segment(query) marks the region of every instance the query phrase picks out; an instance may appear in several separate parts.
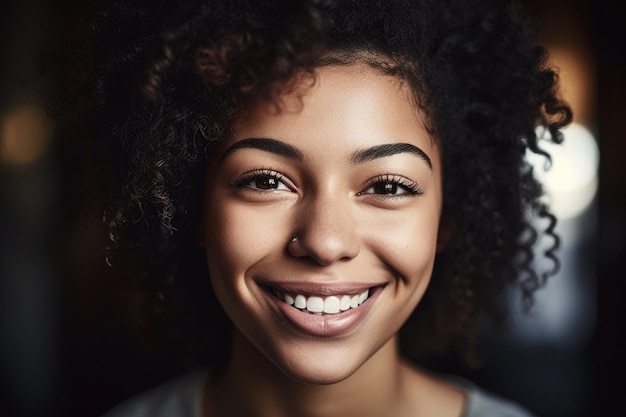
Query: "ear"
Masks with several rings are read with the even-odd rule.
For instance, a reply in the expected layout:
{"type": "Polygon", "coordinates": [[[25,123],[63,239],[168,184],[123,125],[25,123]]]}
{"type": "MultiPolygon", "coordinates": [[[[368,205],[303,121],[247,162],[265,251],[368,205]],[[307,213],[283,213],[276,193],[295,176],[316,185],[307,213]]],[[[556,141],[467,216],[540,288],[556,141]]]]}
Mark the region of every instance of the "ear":
{"type": "Polygon", "coordinates": [[[437,238],[437,243],[436,252],[439,253],[444,251],[447,247],[456,229],[456,225],[453,219],[450,215],[443,213],[440,220],[438,235],[437,238]]]}

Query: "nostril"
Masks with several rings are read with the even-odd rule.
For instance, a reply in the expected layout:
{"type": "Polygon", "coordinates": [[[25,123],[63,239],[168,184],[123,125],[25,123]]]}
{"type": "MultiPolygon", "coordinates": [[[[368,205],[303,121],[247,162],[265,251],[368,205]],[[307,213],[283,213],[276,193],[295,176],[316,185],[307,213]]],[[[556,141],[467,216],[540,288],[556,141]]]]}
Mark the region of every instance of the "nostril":
{"type": "Polygon", "coordinates": [[[327,266],[335,262],[343,260],[349,260],[357,256],[359,252],[359,247],[358,242],[354,236],[344,235],[340,235],[341,232],[330,232],[313,231],[305,234],[301,234],[294,240],[290,240],[287,246],[287,250],[292,256],[297,257],[307,258],[319,265],[323,266],[327,266]]]}

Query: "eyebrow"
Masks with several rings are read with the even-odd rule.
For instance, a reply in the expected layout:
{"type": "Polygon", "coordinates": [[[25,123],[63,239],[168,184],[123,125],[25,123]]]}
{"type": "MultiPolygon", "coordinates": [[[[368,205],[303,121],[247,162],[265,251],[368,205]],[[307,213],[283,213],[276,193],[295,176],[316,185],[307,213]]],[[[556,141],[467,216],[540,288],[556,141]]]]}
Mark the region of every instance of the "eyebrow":
{"type": "MultiPolygon", "coordinates": [[[[226,149],[220,158],[220,163],[228,156],[239,150],[248,148],[257,149],[300,161],[304,159],[302,153],[296,148],[281,141],[269,138],[256,138],[247,138],[235,143],[226,149]]],[[[409,153],[417,155],[426,162],[428,166],[432,169],[432,164],[431,160],[426,153],[416,146],[408,143],[394,143],[390,144],[384,144],[359,150],[354,152],[351,157],[352,164],[358,164],[403,153],[409,153]]]]}
{"type": "Polygon", "coordinates": [[[268,138],[248,138],[235,143],[225,150],[220,159],[220,163],[228,156],[241,149],[249,148],[256,149],[276,154],[291,159],[301,161],[303,160],[303,156],[301,152],[293,146],[277,140],[268,138]]]}
{"type": "Polygon", "coordinates": [[[355,164],[363,163],[377,159],[391,156],[402,153],[411,153],[417,155],[426,162],[432,170],[432,161],[425,152],[416,146],[408,143],[393,143],[391,144],[384,144],[356,151],[352,154],[351,161],[355,164]]]}

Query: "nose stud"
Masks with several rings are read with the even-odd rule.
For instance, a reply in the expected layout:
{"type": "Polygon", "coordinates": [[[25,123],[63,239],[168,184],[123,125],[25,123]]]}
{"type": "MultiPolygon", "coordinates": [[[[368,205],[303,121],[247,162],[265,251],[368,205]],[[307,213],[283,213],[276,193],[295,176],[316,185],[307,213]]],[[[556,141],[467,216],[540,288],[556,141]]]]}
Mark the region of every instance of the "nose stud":
{"type": "Polygon", "coordinates": [[[294,250],[295,246],[294,245],[298,240],[298,239],[295,235],[290,238],[290,239],[287,246],[287,249],[290,254],[294,255],[294,250]]]}

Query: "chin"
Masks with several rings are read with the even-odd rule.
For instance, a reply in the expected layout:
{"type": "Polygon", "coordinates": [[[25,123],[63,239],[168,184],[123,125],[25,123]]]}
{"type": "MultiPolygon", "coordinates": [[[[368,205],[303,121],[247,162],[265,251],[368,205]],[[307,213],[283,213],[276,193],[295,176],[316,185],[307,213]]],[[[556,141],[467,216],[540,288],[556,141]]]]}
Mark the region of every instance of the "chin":
{"type": "Polygon", "coordinates": [[[306,364],[310,366],[300,367],[287,366],[278,368],[293,381],[304,384],[317,385],[332,385],[344,381],[353,375],[358,369],[358,367],[354,367],[349,369],[345,367],[332,368],[327,366],[310,367],[311,364],[306,364]]]}
{"type": "Polygon", "coordinates": [[[266,356],[275,367],[290,379],[300,383],[318,385],[327,385],[334,384],[344,381],[363,369],[379,349],[374,346],[368,346],[364,342],[359,348],[352,345],[337,346],[338,341],[317,341],[313,343],[303,343],[297,346],[290,346],[290,351],[275,352],[276,354],[270,353],[266,356]]]}

